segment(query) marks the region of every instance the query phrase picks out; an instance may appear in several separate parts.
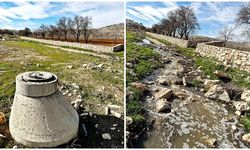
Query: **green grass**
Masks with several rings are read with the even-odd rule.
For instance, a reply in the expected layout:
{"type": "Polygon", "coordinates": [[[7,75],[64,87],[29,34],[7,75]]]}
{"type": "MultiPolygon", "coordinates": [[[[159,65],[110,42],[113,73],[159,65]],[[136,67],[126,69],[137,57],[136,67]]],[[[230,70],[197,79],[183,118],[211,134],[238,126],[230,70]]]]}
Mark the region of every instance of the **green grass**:
{"type": "Polygon", "coordinates": [[[135,81],[140,80],[148,74],[150,73],[157,68],[162,65],[159,58],[160,58],[160,55],[154,51],[153,50],[152,48],[141,46],[134,43],[134,42],[138,42],[142,41],[141,37],[137,37],[135,33],[129,32],[127,32],[126,54],[126,61],[134,64],[134,67],[132,69],[128,69],[127,72],[127,83],[135,81]],[[129,72],[132,70],[136,75],[136,77],[132,77],[129,72]]]}
{"type": "Polygon", "coordinates": [[[240,123],[243,124],[246,129],[246,130],[249,134],[250,130],[250,115],[246,115],[248,116],[243,117],[240,119],[240,123]]]}

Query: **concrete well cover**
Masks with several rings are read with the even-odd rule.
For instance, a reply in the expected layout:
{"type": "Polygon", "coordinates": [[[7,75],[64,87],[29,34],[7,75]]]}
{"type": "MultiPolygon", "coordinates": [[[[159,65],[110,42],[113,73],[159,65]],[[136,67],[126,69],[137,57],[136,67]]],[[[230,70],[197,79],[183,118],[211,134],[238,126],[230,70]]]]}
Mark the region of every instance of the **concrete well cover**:
{"type": "Polygon", "coordinates": [[[16,90],[13,104],[11,109],[10,120],[10,132],[13,138],[18,142],[24,145],[31,147],[54,147],[68,142],[72,139],[77,136],[78,130],[79,118],[77,113],[69,101],[65,99],[61,92],[58,90],[57,85],[58,81],[57,76],[51,73],[45,72],[24,72],[26,73],[19,74],[16,78],[16,90]]]}

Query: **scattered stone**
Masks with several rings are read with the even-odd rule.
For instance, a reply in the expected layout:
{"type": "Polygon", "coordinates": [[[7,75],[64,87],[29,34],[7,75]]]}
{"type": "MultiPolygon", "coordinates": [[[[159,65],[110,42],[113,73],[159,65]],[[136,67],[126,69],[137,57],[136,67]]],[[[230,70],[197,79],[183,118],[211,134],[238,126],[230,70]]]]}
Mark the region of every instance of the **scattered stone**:
{"type": "Polygon", "coordinates": [[[79,108],[79,107],[83,101],[82,99],[77,99],[74,103],[74,107],[77,111],[79,108]]]}
{"type": "Polygon", "coordinates": [[[213,73],[218,77],[218,79],[226,83],[230,82],[231,80],[231,78],[229,77],[223,72],[217,70],[213,73]]]}
{"type": "Polygon", "coordinates": [[[171,98],[173,94],[173,91],[171,89],[165,88],[161,88],[163,89],[159,89],[161,90],[155,94],[155,99],[159,100],[160,99],[167,99],[167,100],[171,98]]]}
{"type": "Polygon", "coordinates": [[[85,68],[89,65],[87,64],[86,64],[81,65],[85,68]]]}
{"type": "Polygon", "coordinates": [[[183,82],[183,85],[186,86],[187,86],[186,78],[184,77],[182,78],[183,82]]]}
{"type": "Polygon", "coordinates": [[[96,66],[97,69],[102,69],[104,64],[102,63],[96,66]]]}
{"type": "Polygon", "coordinates": [[[201,87],[200,92],[205,92],[205,90],[206,89],[202,88],[201,87]]]}
{"type": "Polygon", "coordinates": [[[171,112],[171,104],[168,102],[162,99],[161,99],[157,101],[156,104],[156,111],[159,112],[171,112]]]}
{"type": "Polygon", "coordinates": [[[146,91],[147,90],[147,86],[145,84],[138,82],[134,82],[130,83],[130,85],[138,89],[142,92],[146,91]]]}
{"type": "Polygon", "coordinates": [[[163,78],[159,78],[157,81],[159,84],[167,86],[168,84],[168,82],[163,78]]]}
{"type": "Polygon", "coordinates": [[[95,124],[95,128],[98,128],[99,124],[95,124]]]}
{"type": "Polygon", "coordinates": [[[128,62],[127,64],[126,62],[126,66],[129,68],[132,68],[133,66],[133,64],[128,62]]]}
{"type": "Polygon", "coordinates": [[[210,88],[215,85],[219,84],[220,81],[218,80],[212,80],[206,79],[204,83],[204,85],[208,88],[210,88]]]}
{"type": "Polygon", "coordinates": [[[236,111],[235,114],[235,115],[239,117],[240,115],[241,117],[241,112],[240,111],[236,111]]]}
{"type": "Polygon", "coordinates": [[[4,125],[6,122],[6,117],[4,113],[2,112],[0,112],[0,125],[4,125]]]}
{"type": "Polygon", "coordinates": [[[249,143],[250,143],[250,133],[246,133],[248,134],[244,134],[242,137],[243,140],[249,143]]]}
{"type": "Polygon", "coordinates": [[[15,149],[19,148],[15,145],[11,148],[15,149]]]}
{"type": "Polygon", "coordinates": [[[132,117],[128,116],[126,118],[126,126],[128,126],[132,124],[133,122],[133,121],[132,117]]]}
{"type": "Polygon", "coordinates": [[[87,112],[83,113],[82,114],[81,112],[80,117],[84,117],[89,115],[89,113],[87,112]]]}
{"type": "Polygon", "coordinates": [[[103,135],[102,133],[102,138],[106,140],[111,140],[111,137],[109,133],[104,133],[103,135]]]}
{"type": "Polygon", "coordinates": [[[211,147],[215,147],[217,143],[217,140],[214,138],[210,138],[205,140],[205,144],[211,147]]]}
{"type": "Polygon", "coordinates": [[[72,83],[73,88],[78,89],[79,89],[79,87],[76,83],[72,83]]]}
{"type": "Polygon", "coordinates": [[[205,96],[212,99],[216,99],[221,100],[226,102],[230,102],[230,98],[226,90],[224,90],[221,86],[217,85],[213,85],[207,92],[206,94],[205,92],[205,96]]]}
{"type": "Polygon", "coordinates": [[[114,127],[109,128],[112,130],[113,130],[117,129],[114,127]]]}
{"type": "Polygon", "coordinates": [[[113,110],[112,111],[111,109],[110,114],[118,118],[121,118],[122,116],[122,114],[117,112],[113,110]]]}
{"type": "Polygon", "coordinates": [[[67,67],[66,65],[66,68],[71,69],[74,67],[72,65],[68,65],[67,67]]]}
{"type": "Polygon", "coordinates": [[[237,111],[249,111],[250,109],[249,103],[244,101],[237,101],[233,102],[233,105],[237,111]]]}
{"type": "Polygon", "coordinates": [[[241,99],[247,102],[250,102],[250,90],[244,90],[241,96],[241,99]]]}
{"type": "Polygon", "coordinates": [[[231,129],[234,131],[238,130],[237,129],[236,125],[232,124],[234,125],[231,125],[231,129]]]}

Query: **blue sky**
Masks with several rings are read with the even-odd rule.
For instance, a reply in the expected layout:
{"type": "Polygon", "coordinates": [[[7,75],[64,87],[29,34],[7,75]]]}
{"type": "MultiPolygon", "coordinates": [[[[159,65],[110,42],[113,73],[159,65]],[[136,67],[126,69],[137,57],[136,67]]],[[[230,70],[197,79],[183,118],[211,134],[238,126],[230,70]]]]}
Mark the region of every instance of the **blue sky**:
{"type": "Polygon", "coordinates": [[[120,23],[124,22],[124,6],[123,2],[90,2],[72,1],[64,2],[42,1],[44,2],[38,1],[39,2],[31,1],[23,1],[19,2],[15,1],[13,2],[0,2],[0,28],[18,29],[22,29],[26,27],[33,29],[37,28],[42,24],[55,24],[61,16],[72,17],[75,15],[87,16],[92,16],[93,21],[92,26],[95,28],[113,24],[120,23]]]}
{"type": "MultiPolygon", "coordinates": [[[[200,26],[200,30],[195,34],[215,37],[217,34],[219,29],[226,25],[233,25],[236,15],[239,10],[241,6],[246,4],[246,2],[169,2],[127,2],[126,14],[128,18],[144,24],[145,26],[150,27],[154,24],[159,22],[162,18],[166,17],[167,13],[172,10],[176,10],[175,9],[182,5],[185,6],[191,6],[194,10],[200,26]]],[[[242,29],[237,29],[240,30],[242,29]]]]}

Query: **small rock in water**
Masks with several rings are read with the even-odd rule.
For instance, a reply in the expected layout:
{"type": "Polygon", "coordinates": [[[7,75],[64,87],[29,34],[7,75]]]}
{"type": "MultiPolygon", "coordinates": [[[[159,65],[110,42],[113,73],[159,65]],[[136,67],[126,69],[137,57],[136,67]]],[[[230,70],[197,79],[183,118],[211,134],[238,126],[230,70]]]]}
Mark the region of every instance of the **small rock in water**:
{"type": "Polygon", "coordinates": [[[249,143],[250,143],[250,133],[246,134],[245,133],[242,137],[243,140],[249,143]]]}
{"type": "Polygon", "coordinates": [[[128,116],[126,118],[126,126],[128,126],[132,124],[133,122],[133,121],[132,117],[128,116]]]}
{"type": "Polygon", "coordinates": [[[102,138],[106,140],[111,140],[111,137],[109,133],[104,133],[103,135],[102,133],[102,138]]]}
{"type": "Polygon", "coordinates": [[[0,112],[0,125],[4,125],[6,122],[6,118],[4,113],[2,112],[0,112]]]}
{"type": "Polygon", "coordinates": [[[240,111],[236,111],[235,114],[235,115],[239,117],[240,115],[241,117],[241,112],[240,111]]]}

